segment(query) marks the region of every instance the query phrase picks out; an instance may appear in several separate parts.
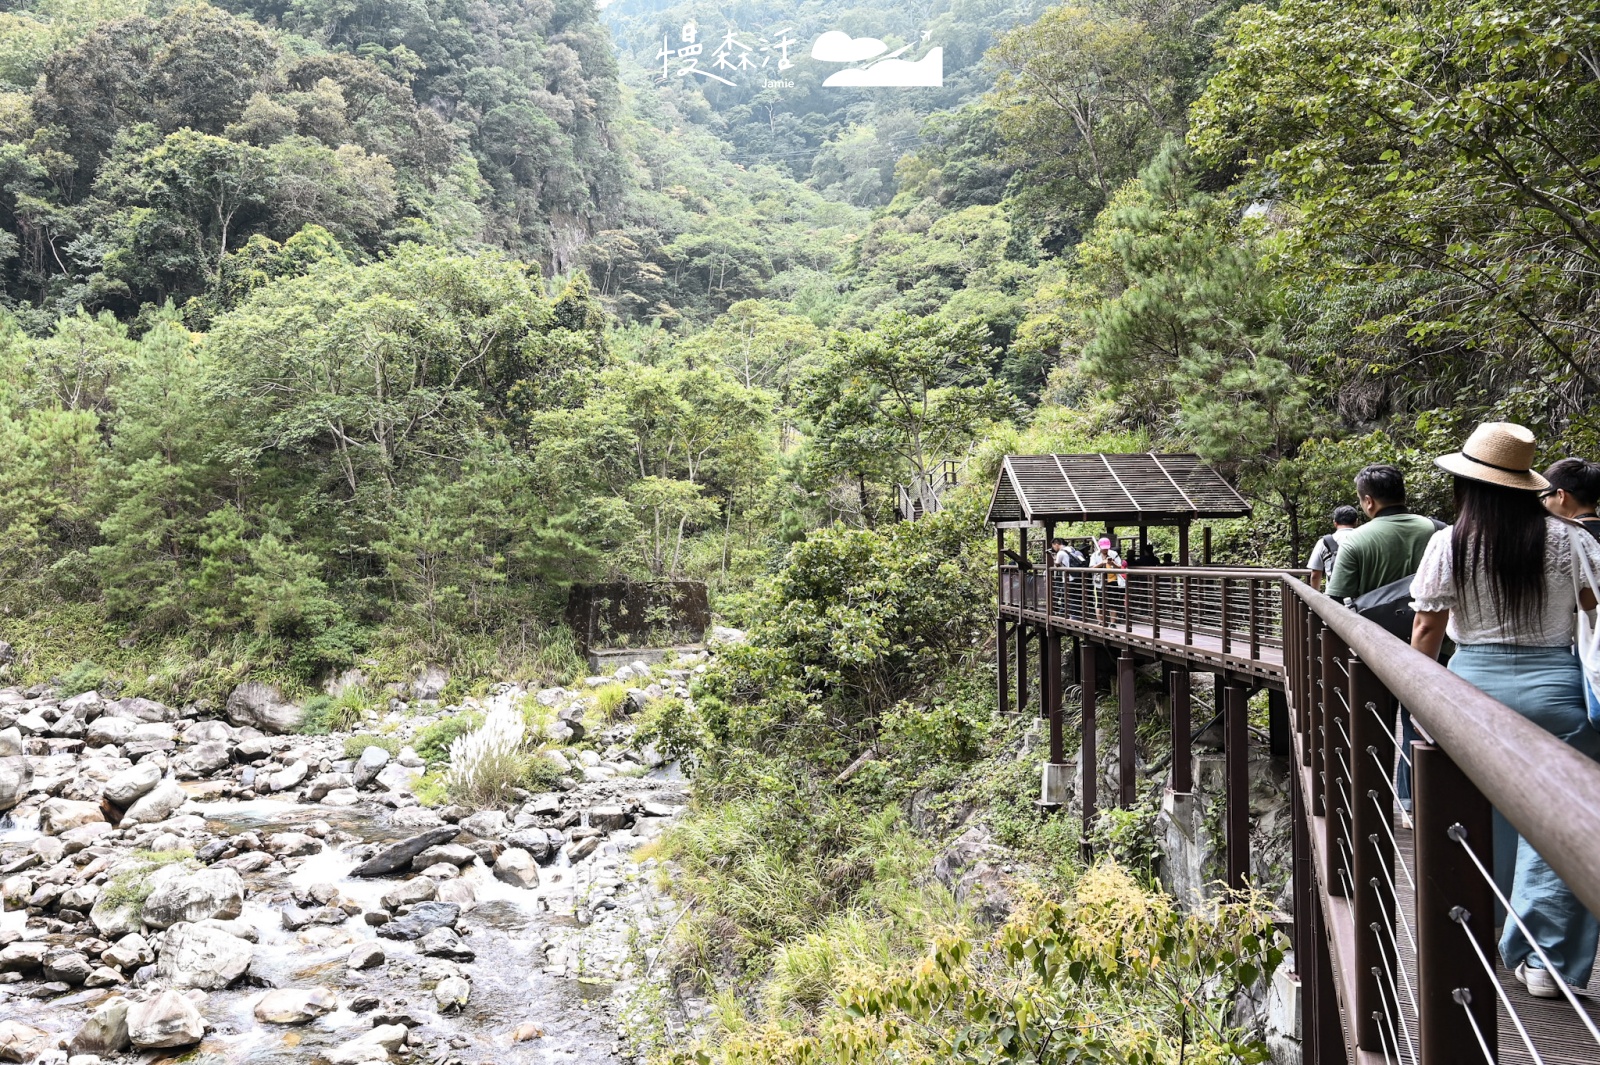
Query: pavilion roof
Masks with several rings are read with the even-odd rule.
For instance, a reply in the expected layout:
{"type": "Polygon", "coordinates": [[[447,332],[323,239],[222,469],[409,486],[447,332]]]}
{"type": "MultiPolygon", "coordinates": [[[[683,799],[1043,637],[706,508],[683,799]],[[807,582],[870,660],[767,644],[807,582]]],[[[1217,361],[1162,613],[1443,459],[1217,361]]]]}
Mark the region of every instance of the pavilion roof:
{"type": "Polygon", "coordinates": [[[1214,469],[1194,454],[1117,453],[1013,455],[1004,458],[988,511],[988,522],[1001,528],[1084,521],[1126,525],[1182,525],[1196,519],[1240,517],[1251,513],[1251,505],[1214,469]]]}

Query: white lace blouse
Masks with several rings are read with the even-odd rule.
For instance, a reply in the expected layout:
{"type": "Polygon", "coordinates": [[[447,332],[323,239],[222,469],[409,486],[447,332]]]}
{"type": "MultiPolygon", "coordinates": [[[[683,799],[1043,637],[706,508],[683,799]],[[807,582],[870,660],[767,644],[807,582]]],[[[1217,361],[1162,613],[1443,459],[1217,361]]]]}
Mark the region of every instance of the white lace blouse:
{"type": "Polygon", "coordinates": [[[1499,614],[1485,588],[1481,594],[1475,583],[1464,590],[1457,587],[1452,575],[1452,528],[1442,529],[1432,537],[1411,586],[1412,608],[1420,612],[1450,611],[1446,633],[1457,645],[1506,644],[1547,647],[1569,647],[1574,640],[1576,600],[1573,551],[1576,544],[1586,554],[1595,573],[1600,574],[1600,546],[1587,531],[1573,528],[1555,517],[1546,518],[1545,601],[1533,627],[1499,614]]]}

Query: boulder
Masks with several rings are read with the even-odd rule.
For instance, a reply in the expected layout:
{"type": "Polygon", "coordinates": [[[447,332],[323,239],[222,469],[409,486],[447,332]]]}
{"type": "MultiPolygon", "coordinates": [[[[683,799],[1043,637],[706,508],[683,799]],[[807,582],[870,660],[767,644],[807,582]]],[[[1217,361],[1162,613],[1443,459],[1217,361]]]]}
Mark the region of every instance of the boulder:
{"type": "Polygon", "coordinates": [[[268,790],[275,792],[287,791],[298,786],[308,777],[310,770],[309,764],[304,761],[297,761],[280,771],[268,775],[265,782],[268,790]]]}
{"type": "Polygon", "coordinates": [[[510,830],[505,813],[497,810],[482,810],[458,822],[463,831],[479,839],[490,840],[503,840],[510,830]]]}
{"type": "Polygon", "coordinates": [[[74,986],[84,984],[93,972],[93,967],[85,956],[75,951],[65,950],[55,950],[46,955],[43,966],[45,978],[52,981],[57,981],[74,986]]]}
{"type": "Polygon", "coordinates": [[[229,868],[212,867],[166,880],[149,895],[142,909],[142,919],[151,927],[165,929],[177,924],[194,923],[206,920],[232,920],[243,912],[244,885],[238,872],[229,868]]]}
{"type": "Polygon", "coordinates": [[[303,718],[303,709],[284,701],[277,686],[251,681],[237,686],[227,699],[225,709],[228,718],[234,725],[254,727],[269,735],[279,735],[293,732],[298,729],[303,718]]]}
{"type": "Polygon", "coordinates": [[[411,684],[411,695],[413,700],[421,701],[436,700],[441,698],[450,678],[448,671],[439,666],[426,666],[423,671],[411,684]]]}
{"type": "Polygon", "coordinates": [[[475,952],[462,942],[461,938],[452,928],[440,927],[429,932],[418,941],[418,948],[421,953],[430,957],[444,958],[460,962],[472,962],[475,957],[475,952]]]}
{"type": "Polygon", "coordinates": [[[374,783],[385,790],[409,792],[423,774],[422,768],[410,767],[392,761],[378,773],[374,783]]]}
{"type": "Polygon", "coordinates": [[[197,777],[205,777],[220,772],[231,764],[231,749],[227,742],[211,741],[198,744],[178,757],[175,763],[175,768],[178,772],[191,774],[197,777]]]}
{"type": "Polygon", "coordinates": [[[356,787],[366,787],[372,784],[391,760],[389,752],[381,747],[367,746],[363,751],[355,767],[353,774],[356,787]]]}
{"type": "Polygon", "coordinates": [[[357,1037],[335,1047],[324,1055],[330,1065],[363,1065],[367,1063],[388,1061],[390,1054],[397,1051],[406,1040],[407,1028],[400,1024],[378,1025],[357,1037]]]}
{"type": "Polygon", "coordinates": [[[141,915],[142,903],[138,901],[102,894],[90,912],[90,920],[101,937],[108,939],[116,939],[139,932],[143,928],[141,915]]]}
{"type": "Polygon", "coordinates": [[[46,943],[35,941],[31,942],[14,942],[0,949],[0,972],[11,973],[31,973],[42,969],[45,957],[51,948],[46,943]]]}
{"type": "Polygon", "coordinates": [[[439,863],[446,863],[458,867],[472,864],[476,857],[476,852],[470,848],[452,843],[430,847],[412,859],[412,870],[421,871],[439,863]]]}
{"type": "Polygon", "coordinates": [[[52,1034],[41,1029],[15,1021],[0,1022],[0,1061],[22,1063],[31,1061],[48,1051],[55,1049],[56,1041],[52,1034]]]}
{"type": "Polygon", "coordinates": [[[374,856],[351,871],[351,876],[368,878],[387,875],[410,868],[413,859],[428,848],[448,843],[459,834],[460,829],[452,824],[431,829],[411,838],[390,845],[377,852],[374,856]]]}
{"type": "Polygon", "coordinates": [[[120,824],[125,828],[133,825],[158,823],[165,820],[187,801],[187,795],[178,784],[172,781],[165,781],[137,800],[128,808],[120,824]]]}
{"type": "Polygon", "coordinates": [[[399,940],[416,940],[437,928],[453,925],[459,916],[460,908],[456,904],[437,902],[428,902],[415,905],[406,915],[380,927],[377,933],[381,937],[399,940]]]}
{"type": "Polygon", "coordinates": [[[394,910],[400,907],[434,900],[437,889],[437,882],[427,877],[416,877],[399,884],[384,895],[381,900],[385,909],[394,910]]]}
{"type": "MultiPolygon", "coordinates": [[[[32,768],[27,758],[20,751],[14,755],[0,756],[0,812],[11,809],[17,805],[27,793],[33,778],[32,768]]],[[[10,733],[15,734],[14,730],[8,729],[0,732],[0,736],[10,733]]],[[[20,749],[20,736],[18,745],[20,749]]]]}
{"type": "Polygon", "coordinates": [[[98,803],[51,798],[40,806],[40,831],[53,836],[92,822],[106,820],[98,803]]]}
{"type": "Polygon", "coordinates": [[[438,982],[434,989],[434,996],[437,1007],[442,1012],[450,1012],[464,1008],[470,996],[471,985],[463,976],[450,976],[438,982]]]}
{"type": "Polygon", "coordinates": [[[512,848],[504,852],[494,864],[493,873],[496,878],[504,882],[520,888],[533,888],[539,886],[538,862],[528,851],[516,848],[512,848]]]}
{"type": "Polygon", "coordinates": [[[149,964],[155,960],[155,954],[145,937],[136,933],[130,933],[119,938],[114,945],[106,950],[101,957],[102,961],[123,970],[134,970],[143,965],[149,964]]]}
{"type": "Polygon", "coordinates": [[[190,999],[176,991],[167,990],[142,1003],[133,1003],[127,1008],[126,1021],[130,1043],[135,1047],[142,1049],[159,1049],[183,1047],[198,1044],[204,1036],[205,1024],[199,1009],[190,999]]]}
{"type": "Polygon", "coordinates": [[[279,989],[270,991],[258,1000],[253,1011],[257,1022],[294,1025],[307,1023],[332,1011],[337,1008],[337,996],[328,988],[318,987],[310,989],[279,989]]]}
{"type": "Polygon", "coordinates": [[[365,942],[356,945],[350,952],[347,962],[348,967],[353,970],[369,970],[383,965],[386,960],[386,954],[382,946],[374,942],[365,942]]]}
{"type": "Polygon", "coordinates": [[[85,742],[92,747],[101,747],[109,745],[120,745],[128,741],[138,723],[128,718],[118,716],[102,715],[89,724],[85,734],[85,742]]]}
{"type": "Polygon", "coordinates": [[[253,948],[249,943],[215,927],[192,924],[177,924],[169,929],[158,962],[158,974],[173,987],[215,990],[226,987],[245,974],[253,957],[253,948]]]}
{"type": "Polygon", "coordinates": [[[588,821],[590,825],[608,832],[626,827],[631,821],[630,815],[620,806],[595,806],[588,811],[588,821]]]}
{"type": "Polygon", "coordinates": [[[181,734],[182,741],[187,744],[200,744],[217,742],[229,744],[234,740],[235,734],[234,729],[222,721],[214,720],[193,721],[184,727],[181,734]]]}
{"type": "Polygon", "coordinates": [[[114,774],[106,783],[102,790],[104,798],[119,809],[126,810],[136,801],[154,789],[162,779],[162,768],[151,762],[144,762],[114,774]]]}
{"type": "Polygon", "coordinates": [[[273,854],[286,857],[305,856],[319,852],[322,848],[321,842],[307,834],[299,832],[281,832],[270,835],[266,842],[266,849],[273,854]]]}
{"type": "Polygon", "coordinates": [[[69,1052],[73,1055],[95,1055],[103,1057],[119,1053],[129,1048],[131,1044],[127,1016],[131,1003],[122,997],[113,997],[102,1003],[92,1012],[69,1044],[69,1052]]]}
{"type": "Polygon", "coordinates": [[[313,802],[324,802],[328,797],[336,792],[349,791],[354,794],[354,778],[348,773],[324,773],[313,777],[303,790],[302,796],[304,801],[313,802]]]}

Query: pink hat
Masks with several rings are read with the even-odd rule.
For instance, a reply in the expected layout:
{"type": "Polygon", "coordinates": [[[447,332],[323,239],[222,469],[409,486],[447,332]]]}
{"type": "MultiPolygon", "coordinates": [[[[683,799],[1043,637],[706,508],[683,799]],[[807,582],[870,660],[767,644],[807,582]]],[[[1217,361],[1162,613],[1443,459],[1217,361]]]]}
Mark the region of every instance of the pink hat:
{"type": "Polygon", "coordinates": [[[1098,540],[1098,546],[1102,548],[1108,548],[1112,546],[1111,539],[1103,537],[1098,540]]]}

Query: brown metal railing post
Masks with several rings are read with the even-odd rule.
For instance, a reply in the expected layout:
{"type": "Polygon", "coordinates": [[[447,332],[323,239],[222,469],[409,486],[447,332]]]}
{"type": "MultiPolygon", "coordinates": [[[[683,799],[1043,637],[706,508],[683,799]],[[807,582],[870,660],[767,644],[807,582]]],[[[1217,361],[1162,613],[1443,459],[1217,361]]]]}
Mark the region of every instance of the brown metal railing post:
{"type": "Polygon", "coordinates": [[[1010,713],[1010,680],[1009,671],[1011,650],[1007,623],[1002,615],[997,624],[998,630],[997,678],[998,699],[998,711],[1003,715],[1010,713]]]}
{"type": "Polygon", "coordinates": [[[1190,672],[1185,664],[1173,668],[1169,676],[1169,690],[1172,754],[1172,791],[1180,793],[1188,793],[1193,791],[1192,776],[1193,763],[1191,750],[1192,724],[1192,693],[1190,672]]]}
{"type": "Polygon", "coordinates": [[[1229,578],[1225,577],[1219,578],[1220,594],[1220,623],[1221,649],[1224,654],[1231,654],[1229,578]]]}
{"type": "Polygon", "coordinates": [[[1148,579],[1150,590],[1152,638],[1159,638],[1161,634],[1161,601],[1162,579],[1158,573],[1154,573],[1148,579]]]}
{"type": "Polygon", "coordinates": [[[1323,732],[1323,758],[1325,818],[1323,823],[1325,852],[1329,864],[1327,890],[1329,896],[1346,897],[1350,889],[1348,865],[1353,844],[1349,837],[1352,799],[1349,771],[1351,755],[1347,738],[1350,727],[1350,712],[1347,703],[1348,682],[1343,664],[1350,652],[1330,630],[1325,635],[1324,693],[1323,732]]]}
{"type": "Polygon", "coordinates": [[[1082,713],[1080,756],[1082,778],[1080,786],[1083,822],[1080,837],[1080,850],[1086,861],[1092,859],[1091,834],[1097,803],[1097,760],[1096,717],[1097,679],[1096,672],[1098,652],[1097,646],[1086,640],[1082,645],[1081,673],[1082,713]]]}
{"type": "Polygon", "coordinates": [[[1019,620],[1015,627],[1016,661],[1016,706],[1018,714],[1025,713],[1028,703],[1027,645],[1029,637],[1029,630],[1025,622],[1021,620],[1019,615],[1019,620]]]}
{"type": "Polygon", "coordinates": [[[1248,613],[1248,618],[1250,658],[1255,661],[1260,658],[1261,639],[1259,629],[1260,618],[1259,603],[1260,585],[1257,578],[1251,577],[1247,582],[1250,597],[1248,613]]]}
{"type": "Polygon", "coordinates": [[[1391,946],[1396,937],[1395,916],[1399,900],[1393,898],[1389,885],[1396,882],[1392,827],[1394,818],[1392,793],[1387,777],[1395,755],[1394,734],[1379,717],[1392,721],[1393,701],[1369,667],[1352,655],[1349,667],[1349,690],[1352,772],[1351,778],[1353,870],[1352,914],[1355,933],[1355,1000],[1352,1015],[1358,1047],[1381,1052],[1384,1040],[1381,1021],[1387,986],[1399,987],[1398,961],[1391,946]]]}
{"type": "Polygon", "coordinates": [[[1124,808],[1130,808],[1136,799],[1135,750],[1135,661],[1130,650],[1124,648],[1117,661],[1119,713],[1118,744],[1119,785],[1119,805],[1124,808]]]}
{"type": "Polygon", "coordinates": [[[1471,847],[1486,869],[1494,870],[1492,805],[1441,748],[1419,742],[1412,747],[1416,898],[1419,1065],[1442,1065],[1473,1060],[1481,1055],[1473,1032],[1462,1013],[1463,1003],[1471,1010],[1489,1046],[1497,1046],[1496,991],[1468,939],[1471,935],[1487,958],[1496,960],[1494,895],[1461,844],[1471,847]]]}
{"type": "Polygon", "coordinates": [[[1039,689],[1040,702],[1038,716],[1044,720],[1051,716],[1053,707],[1058,709],[1060,700],[1059,634],[1046,623],[1037,630],[1039,670],[1039,689]],[[1052,640],[1057,643],[1052,652],[1052,640]],[[1055,657],[1052,664],[1052,653],[1055,657]]]}
{"type": "Polygon", "coordinates": [[[1318,641],[1314,668],[1317,686],[1313,703],[1312,734],[1310,738],[1311,754],[1311,803],[1313,816],[1325,816],[1328,811],[1325,795],[1327,779],[1326,765],[1329,704],[1335,683],[1334,644],[1337,638],[1330,628],[1319,626],[1318,641]]]}
{"type": "Polygon", "coordinates": [[[1230,888],[1246,887],[1250,870],[1248,765],[1249,759],[1247,718],[1248,714],[1248,688],[1231,682],[1226,688],[1224,721],[1225,733],[1225,759],[1226,851],[1227,883],[1230,888]]]}
{"type": "Polygon", "coordinates": [[[1193,629],[1194,625],[1193,610],[1193,578],[1186,574],[1182,579],[1182,595],[1183,599],[1182,608],[1184,639],[1185,646],[1193,644],[1193,629]]]}

